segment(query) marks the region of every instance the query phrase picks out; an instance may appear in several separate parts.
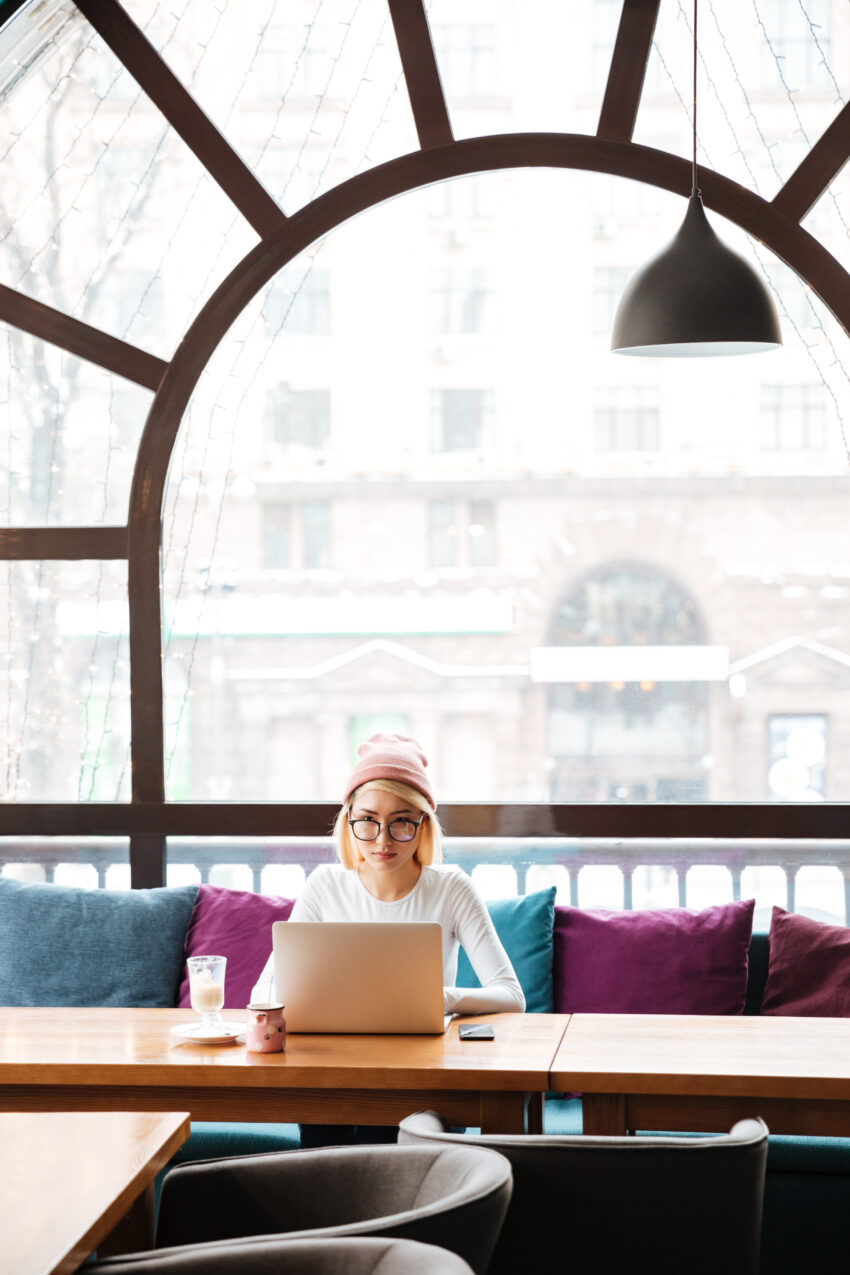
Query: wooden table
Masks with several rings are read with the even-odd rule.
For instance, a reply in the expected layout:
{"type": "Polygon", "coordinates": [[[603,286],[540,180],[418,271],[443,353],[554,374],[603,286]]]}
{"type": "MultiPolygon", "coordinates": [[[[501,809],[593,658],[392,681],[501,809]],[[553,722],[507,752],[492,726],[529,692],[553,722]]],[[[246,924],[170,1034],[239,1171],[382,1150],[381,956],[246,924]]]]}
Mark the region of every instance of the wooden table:
{"type": "MultiPolygon", "coordinates": [[[[194,1120],[392,1124],[416,1110],[434,1107],[456,1124],[482,1127],[487,1132],[522,1132],[528,1095],[535,1095],[529,1128],[540,1129],[543,1093],[549,1086],[550,1068],[569,1018],[563,1015],[487,1015],[497,1032],[494,1042],[460,1042],[457,1019],[441,1036],[372,1036],[290,1035],[285,1054],[249,1054],[243,1044],[216,1046],[189,1045],[170,1034],[170,1027],[192,1021],[192,1011],[164,1009],[74,1009],[0,1008],[0,1110],[186,1110],[194,1120]]],[[[245,1011],[225,1011],[226,1020],[245,1020],[245,1011]]]]}
{"type": "Polygon", "coordinates": [[[153,1182],[156,1174],[189,1136],[189,1120],[186,1112],[30,1113],[0,1114],[0,1145],[3,1149],[3,1185],[0,1191],[0,1275],[55,1275],[74,1271],[98,1247],[101,1255],[150,1247],[153,1241],[153,1182]]]}
{"type": "Polygon", "coordinates": [[[738,1118],[761,1115],[772,1133],[850,1136],[850,1020],[816,1018],[632,1015],[597,1015],[576,1013],[572,1017],[553,1064],[552,1089],[583,1092],[584,1133],[619,1134],[641,1130],[696,1131],[728,1131],[738,1118]]]}

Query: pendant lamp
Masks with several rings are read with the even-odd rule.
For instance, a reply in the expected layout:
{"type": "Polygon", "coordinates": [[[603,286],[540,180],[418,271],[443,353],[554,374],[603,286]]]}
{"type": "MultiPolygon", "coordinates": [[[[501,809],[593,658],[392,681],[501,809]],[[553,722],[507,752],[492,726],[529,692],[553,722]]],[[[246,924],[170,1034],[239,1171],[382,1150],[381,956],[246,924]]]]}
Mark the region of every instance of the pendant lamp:
{"type": "Polygon", "coordinates": [[[765,284],[752,266],[720,240],[707,220],[697,182],[697,0],[694,0],[693,117],[692,190],[683,224],[672,242],[631,278],[618,305],[613,327],[611,348],[614,353],[640,356],[695,357],[768,352],[781,347],[782,339],[777,312],[765,284]]]}

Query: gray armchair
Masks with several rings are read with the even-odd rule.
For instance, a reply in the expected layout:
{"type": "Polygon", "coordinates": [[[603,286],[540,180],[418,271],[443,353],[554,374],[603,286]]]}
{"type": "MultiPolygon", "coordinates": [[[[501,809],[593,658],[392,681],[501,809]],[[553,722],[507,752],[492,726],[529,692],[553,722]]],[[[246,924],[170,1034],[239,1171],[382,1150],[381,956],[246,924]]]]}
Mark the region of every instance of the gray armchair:
{"type": "Polygon", "coordinates": [[[458,1256],[438,1247],[409,1240],[357,1237],[353,1238],[299,1240],[290,1238],[246,1241],[236,1240],[169,1250],[168,1254],[154,1252],[136,1254],[86,1266],[86,1272],[102,1272],[111,1275],[472,1275],[471,1268],[458,1256]]]}
{"type": "Polygon", "coordinates": [[[438,1113],[426,1110],[406,1118],[400,1125],[399,1146],[479,1146],[497,1150],[511,1162],[515,1181],[512,1199],[490,1268],[490,1275],[511,1275],[528,1268],[539,1274],[567,1269],[621,1275],[666,1271],[687,1271],[689,1275],[757,1275],[768,1130],[761,1120],[741,1120],[727,1135],[706,1137],[637,1136],[617,1137],[528,1135],[479,1137],[451,1133],[438,1113]]]}
{"type": "MultiPolygon", "coordinates": [[[[150,1273],[182,1271],[182,1265],[168,1266],[186,1246],[204,1246],[210,1261],[221,1243],[239,1239],[259,1245],[273,1238],[326,1239],[350,1236],[401,1238],[432,1244],[457,1254],[479,1275],[486,1272],[510,1200],[512,1177],[509,1163],[497,1153],[477,1147],[408,1146],[384,1145],[334,1148],[264,1154],[194,1162],[175,1167],[166,1175],[161,1196],[155,1250],[146,1256],[150,1273]]],[[[115,1275],[123,1258],[104,1261],[98,1268],[115,1275]]]]}

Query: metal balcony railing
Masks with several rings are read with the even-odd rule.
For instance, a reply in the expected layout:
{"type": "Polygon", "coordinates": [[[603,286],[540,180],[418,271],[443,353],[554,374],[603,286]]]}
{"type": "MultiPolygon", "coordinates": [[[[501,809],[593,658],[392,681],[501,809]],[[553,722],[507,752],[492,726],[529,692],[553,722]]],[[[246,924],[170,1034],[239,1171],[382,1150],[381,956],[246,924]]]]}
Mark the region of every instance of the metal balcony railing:
{"type": "MultiPolygon", "coordinates": [[[[827,904],[819,909],[840,922],[850,915],[850,840],[763,840],[674,839],[448,838],[445,842],[445,859],[470,873],[493,868],[512,870],[518,895],[538,886],[540,875],[531,870],[556,867],[561,901],[582,905],[581,874],[597,868],[614,869],[620,886],[608,891],[612,906],[627,909],[647,905],[647,889],[644,883],[636,905],[635,874],[641,868],[664,869],[664,905],[693,906],[688,878],[694,869],[712,867],[725,870],[723,898],[741,899],[744,883],[750,896],[753,885],[743,877],[747,869],[778,869],[771,895],[790,912],[797,910],[799,873],[804,869],[832,869],[833,883],[820,887],[827,904]]],[[[170,878],[222,881],[223,868],[234,868],[241,884],[258,892],[269,892],[267,869],[297,866],[307,875],[320,863],[335,861],[333,845],[329,838],[235,838],[175,837],[168,840],[167,857],[170,878]]],[[[42,838],[0,839],[0,872],[48,881],[73,879],[81,866],[93,869],[99,889],[119,883],[129,885],[127,838],[42,838]]]]}

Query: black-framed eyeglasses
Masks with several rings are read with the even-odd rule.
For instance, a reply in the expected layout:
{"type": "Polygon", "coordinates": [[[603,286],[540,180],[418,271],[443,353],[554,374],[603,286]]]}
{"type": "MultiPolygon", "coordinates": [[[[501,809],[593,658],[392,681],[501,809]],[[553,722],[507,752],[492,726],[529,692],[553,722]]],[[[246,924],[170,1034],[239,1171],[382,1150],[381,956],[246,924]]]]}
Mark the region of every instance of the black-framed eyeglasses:
{"type": "MultiPolygon", "coordinates": [[[[414,839],[425,815],[423,813],[417,821],[404,817],[393,818],[386,826],[390,837],[395,842],[408,842],[414,839]]],[[[365,818],[349,819],[349,824],[355,837],[359,840],[369,842],[374,841],[379,837],[383,824],[372,818],[365,818]]]]}

